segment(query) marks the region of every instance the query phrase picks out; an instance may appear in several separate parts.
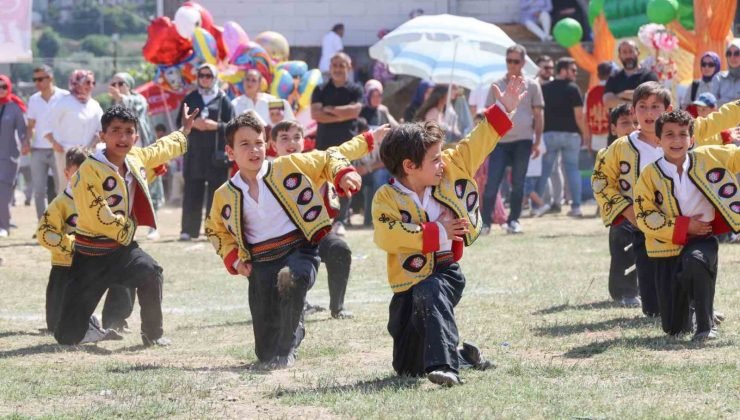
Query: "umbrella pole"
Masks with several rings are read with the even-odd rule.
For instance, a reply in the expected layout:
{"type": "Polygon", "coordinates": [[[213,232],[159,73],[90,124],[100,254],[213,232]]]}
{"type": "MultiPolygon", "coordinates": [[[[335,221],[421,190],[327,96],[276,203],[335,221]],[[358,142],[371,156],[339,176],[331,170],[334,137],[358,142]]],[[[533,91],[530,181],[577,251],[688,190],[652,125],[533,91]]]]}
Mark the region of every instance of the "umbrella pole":
{"type": "MultiPolygon", "coordinates": [[[[452,89],[454,80],[454,76],[456,60],[456,56],[459,38],[454,39],[453,57],[453,61],[451,71],[450,83],[448,85],[447,103],[445,110],[445,122],[449,122],[448,121],[449,110],[452,105],[451,99],[452,93],[452,89]]],[[[452,127],[447,127],[449,131],[452,127]]],[[[452,122],[456,124],[456,121],[452,122]]]]}

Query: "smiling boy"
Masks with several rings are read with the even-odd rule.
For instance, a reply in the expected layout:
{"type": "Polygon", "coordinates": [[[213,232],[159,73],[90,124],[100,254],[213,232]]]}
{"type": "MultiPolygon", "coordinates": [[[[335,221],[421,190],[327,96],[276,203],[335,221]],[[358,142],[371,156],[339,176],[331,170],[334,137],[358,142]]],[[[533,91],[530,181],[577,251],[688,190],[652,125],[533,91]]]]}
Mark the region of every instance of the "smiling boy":
{"type": "Polygon", "coordinates": [[[713,305],[718,263],[718,242],[716,236],[730,231],[740,233],[740,197],[737,180],[734,174],[740,172],[740,153],[736,146],[707,146],[688,151],[693,145],[693,119],[683,110],[664,114],[656,121],[656,132],[664,156],[644,169],[635,188],[635,209],[637,225],[645,235],[647,254],[655,263],[655,277],[663,330],[671,336],[692,331],[691,308],[692,301],[696,315],[695,341],[717,338],[713,317],[713,305]]]}

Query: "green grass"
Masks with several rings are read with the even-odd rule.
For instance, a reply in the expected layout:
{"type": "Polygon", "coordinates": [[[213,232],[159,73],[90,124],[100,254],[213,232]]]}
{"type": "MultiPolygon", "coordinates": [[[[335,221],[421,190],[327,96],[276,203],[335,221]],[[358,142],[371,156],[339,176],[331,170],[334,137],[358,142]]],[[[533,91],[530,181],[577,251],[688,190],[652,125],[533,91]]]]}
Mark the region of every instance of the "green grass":
{"type": "MultiPolygon", "coordinates": [[[[164,306],[166,335],[174,341],[172,348],[143,349],[138,338],[138,312],[129,321],[135,331],[122,341],[74,347],[57,346],[51,336],[41,334],[45,288],[48,274],[48,254],[30,239],[34,215],[30,208],[14,208],[14,220],[22,227],[0,243],[0,291],[0,415],[12,418],[136,418],[291,417],[326,418],[740,418],[740,368],[738,348],[740,302],[740,245],[721,245],[716,307],[727,315],[719,340],[706,344],[693,344],[688,337],[666,338],[655,321],[642,317],[639,310],[622,308],[609,302],[607,290],[608,253],[606,231],[596,219],[572,220],[559,216],[523,220],[525,235],[507,236],[497,231],[466,250],[462,265],[467,281],[464,297],[456,311],[461,338],[476,342],[498,366],[494,371],[464,371],[465,386],[442,390],[423,379],[398,378],[391,369],[391,340],[386,331],[387,307],[391,294],[385,278],[385,255],[373,246],[371,231],[350,231],[348,239],[355,255],[346,306],[356,314],[353,320],[335,321],[325,311],[307,318],[307,334],[294,369],[270,372],[256,368],[245,279],[229,276],[207,242],[184,243],[176,242],[180,212],[168,208],[159,214],[164,239],[156,243],[140,242],[165,268],[164,306]]],[[[308,298],[312,303],[329,306],[324,268],[308,298]]]]}

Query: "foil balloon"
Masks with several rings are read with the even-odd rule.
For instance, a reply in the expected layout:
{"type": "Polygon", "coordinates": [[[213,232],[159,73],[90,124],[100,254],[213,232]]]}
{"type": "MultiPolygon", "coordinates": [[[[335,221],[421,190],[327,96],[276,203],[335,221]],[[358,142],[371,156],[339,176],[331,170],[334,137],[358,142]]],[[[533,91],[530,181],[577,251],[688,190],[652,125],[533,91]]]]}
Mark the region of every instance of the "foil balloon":
{"type": "Polygon", "coordinates": [[[218,60],[218,53],[216,41],[212,34],[203,28],[200,27],[195,29],[192,41],[195,54],[203,61],[210,64],[216,64],[218,60]]]}
{"type": "Polygon", "coordinates": [[[201,16],[197,9],[193,7],[182,6],[175,12],[174,21],[175,27],[179,35],[187,39],[191,39],[196,28],[201,25],[201,16]]]}
{"type": "Polygon", "coordinates": [[[276,72],[282,70],[286,70],[291,76],[296,77],[300,77],[308,71],[308,65],[303,61],[296,61],[285,61],[277,64],[275,68],[276,68],[276,72]]]}
{"type": "Polygon", "coordinates": [[[291,94],[297,89],[297,85],[294,81],[294,76],[287,70],[283,68],[280,68],[276,70],[272,83],[271,82],[269,93],[274,96],[288,101],[291,106],[295,109],[295,102],[290,100],[291,94]]]}
{"type": "Polygon", "coordinates": [[[200,4],[196,2],[192,1],[187,1],[183,3],[182,7],[189,7],[195,10],[198,14],[201,22],[200,26],[209,31],[215,26],[212,16],[209,11],[200,4]]]}
{"type": "Polygon", "coordinates": [[[276,63],[288,60],[289,56],[289,45],[287,39],[282,34],[272,31],[266,31],[258,34],[254,41],[263,47],[274,61],[276,63]]]}
{"type": "Polygon", "coordinates": [[[233,64],[246,70],[255,69],[259,71],[267,85],[265,86],[263,90],[269,86],[272,80],[273,70],[273,63],[267,51],[261,46],[254,42],[250,42],[246,45],[241,45],[238,50],[235,57],[232,61],[233,64]]]}
{"type": "Polygon", "coordinates": [[[181,37],[176,28],[176,24],[167,17],[160,17],[153,20],[147,28],[148,36],[146,43],[142,50],[143,57],[150,63],[162,65],[173,65],[183,61],[189,57],[192,53],[192,42],[188,39],[181,37]]]}
{"type": "Polygon", "coordinates": [[[229,21],[224,25],[223,34],[223,40],[225,49],[227,54],[227,58],[229,61],[233,61],[234,55],[237,51],[240,45],[248,45],[249,41],[248,36],[242,27],[237,22],[229,21]]]}
{"type": "Polygon", "coordinates": [[[321,71],[317,69],[312,69],[306,73],[301,77],[301,81],[298,87],[300,94],[298,105],[298,110],[310,108],[312,94],[315,88],[323,82],[321,71]]]}

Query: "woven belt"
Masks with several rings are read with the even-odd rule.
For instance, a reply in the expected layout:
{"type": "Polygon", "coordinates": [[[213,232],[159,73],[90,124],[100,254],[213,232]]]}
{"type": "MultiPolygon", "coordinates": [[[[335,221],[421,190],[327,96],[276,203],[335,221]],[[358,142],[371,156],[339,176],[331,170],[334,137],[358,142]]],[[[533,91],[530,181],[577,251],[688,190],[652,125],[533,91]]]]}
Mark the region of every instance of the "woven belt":
{"type": "Polygon", "coordinates": [[[309,244],[301,230],[295,230],[282,236],[264,241],[251,246],[251,250],[252,261],[261,262],[275,261],[287,255],[294,249],[300,246],[309,244]]]}
{"type": "Polygon", "coordinates": [[[443,268],[448,266],[455,262],[453,253],[450,251],[443,251],[435,253],[435,268],[443,268]]]}
{"type": "Polygon", "coordinates": [[[91,237],[77,233],[75,236],[75,241],[74,250],[82,255],[93,256],[100,256],[109,254],[115,251],[123,245],[114,240],[106,237],[91,237]]]}

